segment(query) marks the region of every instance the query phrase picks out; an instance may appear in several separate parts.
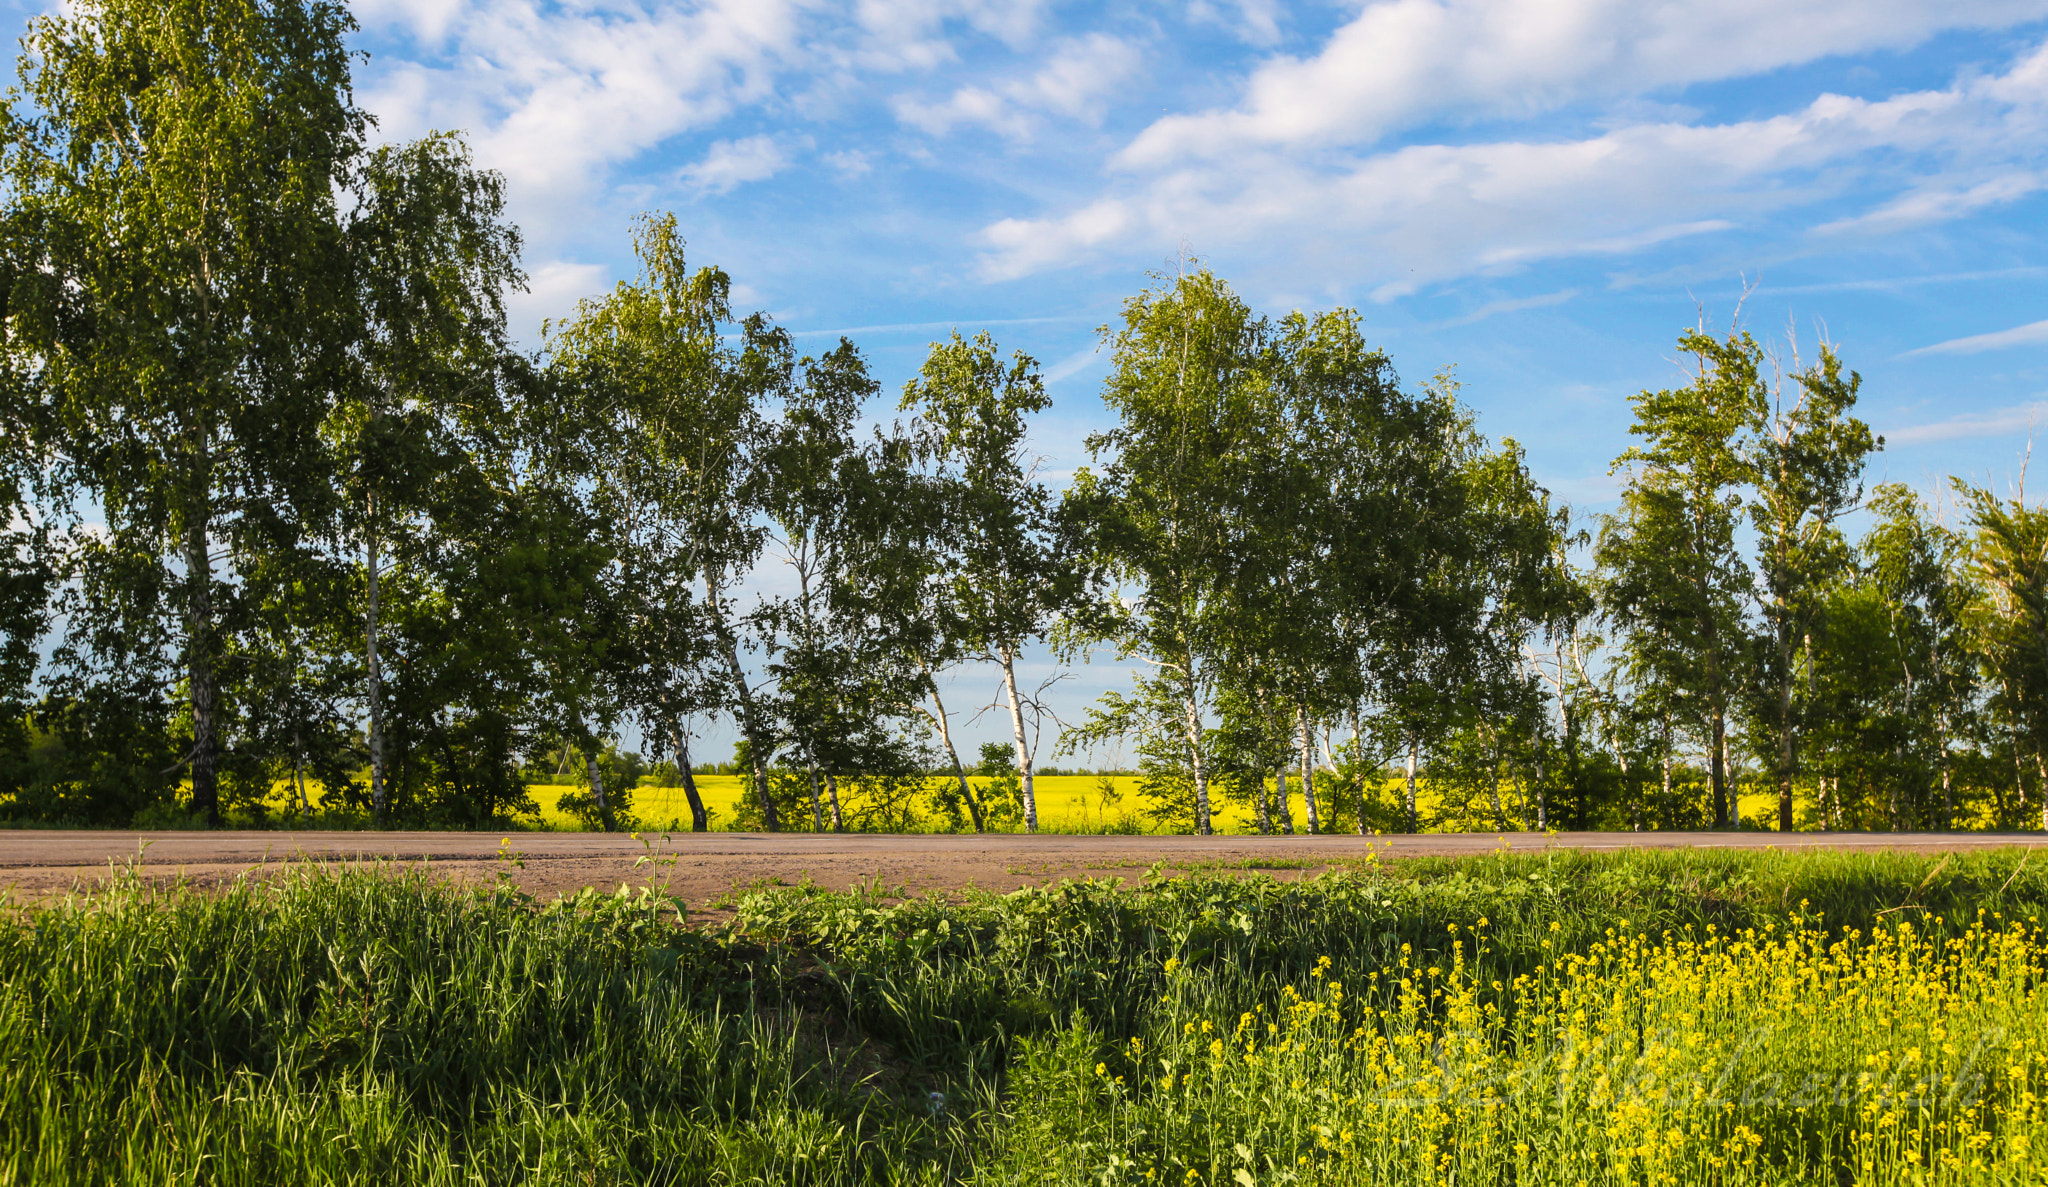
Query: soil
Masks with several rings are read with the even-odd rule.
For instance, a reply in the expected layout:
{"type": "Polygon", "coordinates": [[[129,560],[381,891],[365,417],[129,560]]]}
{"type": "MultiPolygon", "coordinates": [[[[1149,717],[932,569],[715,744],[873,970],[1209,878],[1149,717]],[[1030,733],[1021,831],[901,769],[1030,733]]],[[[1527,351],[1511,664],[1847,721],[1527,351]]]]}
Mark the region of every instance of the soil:
{"type": "Polygon", "coordinates": [[[0,830],[0,888],[17,904],[62,898],[129,866],[150,881],[213,888],[297,862],[417,867],[456,883],[487,884],[503,876],[538,896],[663,884],[698,912],[717,914],[711,905],[733,888],[763,883],[807,883],[835,890],[876,883],[893,897],[974,887],[1000,892],[1074,877],[1140,877],[1157,862],[1170,874],[1207,870],[1259,870],[1284,879],[1309,876],[1335,865],[1378,859],[1554,849],[1689,848],[1888,850],[1933,853],[2048,844],[2048,834],[1832,833],[1489,833],[1378,837],[1142,836],[1009,835],[649,834],[385,832],[163,832],[0,830]]]}

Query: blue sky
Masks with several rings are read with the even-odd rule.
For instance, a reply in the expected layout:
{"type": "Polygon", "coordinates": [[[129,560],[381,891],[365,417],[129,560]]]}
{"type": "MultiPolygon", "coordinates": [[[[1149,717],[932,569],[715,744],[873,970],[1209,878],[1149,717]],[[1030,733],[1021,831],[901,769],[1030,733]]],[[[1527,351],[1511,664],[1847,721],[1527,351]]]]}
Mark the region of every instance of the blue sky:
{"type": "MultiPolygon", "coordinates": [[[[696,261],[726,268],[744,305],[765,309],[821,347],[842,330],[862,346],[892,393],[947,328],[985,329],[1046,363],[1057,402],[1035,441],[1055,472],[1084,462],[1081,437],[1102,423],[1094,329],[1185,244],[1262,309],[1354,305],[1410,382],[1453,364],[1485,431],[1523,441],[1539,480],[1589,513],[1611,506],[1610,462],[1628,443],[1628,395],[1681,382],[1671,342],[1701,311],[1724,328],[1747,281],[1746,324],[1809,351],[1824,332],[1864,378],[1862,415],[1889,440],[1871,475],[1934,489],[1949,472],[2009,480],[2048,394],[2048,0],[1419,0],[1285,5],[1266,0],[1114,5],[925,0],[538,3],[363,0],[359,96],[389,138],[464,129],[484,163],[505,173],[533,284],[514,306],[523,336],[630,272],[628,221],[641,210],[674,210],[696,261]]],[[[1110,674],[1075,682],[1075,704],[1110,674]]]]}
{"type": "Polygon", "coordinates": [[[1809,350],[1824,331],[1865,378],[1864,414],[1891,441],[1874,472],[1931,487],[1947,471],[1999,476],[2012,469],[2048,388],[2048,0],[1927,3],[1407,0],[1362,4],[1078,5],[880,0],[838,6],[776,0],[664,5],[372,0],[362,4],[360,95],[390,138],[460,127],[508,181],[534,281],[516,307],[524,333],[628,272],[627,225],[636,211],[675,210],[695,261],[725,267],[743,299],[819,342],[848,330],[893,390],[946,327],[985,328],[1047,364],[1058,401],[1038,440],[1056,470],[1082,462],[1081,436],[1100,423],[1095,329],[1184,244],[1268,310],[1353,304],[1411,381],[1455,364],[1486,430],[1523,441],[1540,478],[1573,504],[1598,511],[1612,496],[1606,467],[1626,442],[1626,396],[1679,381],[1670,343],[1701,310],[1724,326],[1748,278],[1747,323],[1809,350]]]}

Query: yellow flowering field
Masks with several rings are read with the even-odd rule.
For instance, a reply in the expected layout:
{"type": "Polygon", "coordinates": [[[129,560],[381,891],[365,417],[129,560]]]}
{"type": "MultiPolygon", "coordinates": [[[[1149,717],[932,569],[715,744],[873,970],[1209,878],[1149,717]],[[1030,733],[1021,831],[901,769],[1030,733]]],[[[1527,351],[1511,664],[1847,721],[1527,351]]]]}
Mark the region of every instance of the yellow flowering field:
{"type": "MultiPolygon", "coordinates": [[[[1112,830],[1154,832],[1167,831],[1143,814],[1144,802],[1138,793],[1138,776],[1130,774],[1108,776],[1118,793],[1105,807],[1100,786],[1103,775],[1039,775],[1034,779],[1043,830],[1064,833],[1099,833],[1112,830]]],[[[656,829],[687,829],[691,816],[682,787],[648,785],[632,789],[633,812],[643,825],[656,829]]],[[[742,777],[736,775],[695,775],[700,796],[712,812],[712,829],[731,828],[744,792],[742,777]]],[[[546,827],[564,829],[580,827],[576,819],[556,806],[563,793],[581,790],[567,785],[535,784],[529,788],[546,827]]],[[[1218,798],[1213,819],[1218,832],[1246,835],[1257,831],[1254,809],[1248,804],[1218,798]]],[[[1775,791],[1748,788],[1737,798],[1745,818],[1757,818],[1775,811],[1775,791]]],[[[1427,817],[1437,804],[1426,781],[1419,788],[1420,808],[1427,817]]],[[[921,826],[934,832],[950,826],[934,813],[924,812],[921,826]]],[[[1297,828],[1304,820],[1298,784],[1291,784],[1297,828]]],[[[1390,797],[1398,794],[1398,781],[1389,780],[1382,793],[1390,797]]],[[[990,780],[976,775],[970,781],[979,789],[990,780]]],[[[809,828],[808,819],[792,820],[791,827],[809,828]]],[[[281,789],[275,797],[280,807],[287,802],[281,789]]]]}

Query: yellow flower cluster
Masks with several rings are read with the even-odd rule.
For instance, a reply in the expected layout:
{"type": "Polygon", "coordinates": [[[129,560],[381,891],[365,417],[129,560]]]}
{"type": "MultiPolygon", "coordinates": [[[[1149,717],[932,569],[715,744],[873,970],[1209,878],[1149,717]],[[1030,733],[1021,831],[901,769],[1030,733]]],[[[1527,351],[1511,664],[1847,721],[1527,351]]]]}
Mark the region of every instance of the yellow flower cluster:
{"type": "Polygon", "coordinates": [[[1762,1184],[1796,1181],[1916,1185],[2048,1182],[2034,1149],[2048,1146],[2042,1095],[2048,1079],[2048,942],[2034,926],[1980,917],[1947,940],[1902,921],[1870,931],[1832,934],[1791,924],[1731,935],[1711,929],[1649,936],[1616,928],[1585,952],[1557,955],[1515,977],[1485,975],[1496,964],[1482,919],[1432,964],[1404,949],[1386,966],[1343,979],[1327,958],[1315,963],[1306,986],[1283,986],[1273,1007],[1241,1013],[1232,1026],[1188,1008],[1153,1051],[1132,1044],[1127,1054],[1146,1074],[1110,1094],[1121,1132],[1140,1133],[1206,1182],[1269,1181],[1281,1169],[1300,1182],[1762,1184]]]}

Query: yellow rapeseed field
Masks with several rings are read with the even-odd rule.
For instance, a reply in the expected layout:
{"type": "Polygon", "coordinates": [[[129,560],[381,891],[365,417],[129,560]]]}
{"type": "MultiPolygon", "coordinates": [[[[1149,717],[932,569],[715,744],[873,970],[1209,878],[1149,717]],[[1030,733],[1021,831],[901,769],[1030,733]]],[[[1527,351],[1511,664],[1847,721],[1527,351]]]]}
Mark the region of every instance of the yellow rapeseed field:
{"type": "MultiPolygon", "coordinates": [[[[1119,795],[1105,808],[1099,787],[1102,775],[1039,775],[1035,780],[1042,828],[1067,833],[1099,833],[1132,821],[1140,832],[1166,832],[1142,813],[1146,803],[1138,793],[1137,775],[1110,775],[1119,795]]],[[[690,817],[686,798],[681,788],[645,785],[633,789],[633,812],[645,826],[658,829],[688,828],[690,817]]],[[[743,792],[743,778],[735,775],[699,775],[694,777],[716,829],[730,828],[743,792]]],[[[1215,807],[1215,826],[1219,832],[1245,834],[1257,832],[1253,807],[1218,798],[1215,807]]],[[[548,827],[577,828],[575,820],[556,806],[563,793],[579,789],[556,785],[533,785],[530,789],[548,827]]],[[[1775,795],[1767,790],[1748,790],[1738,798],[1745,819],[1775,812],[1775,795]]],[[[1304,817],[1298,784],[1291,784],[1296,825],[1301,828],[1304,817]]],[[[1426,817],[1436,804],[1425,782],[1419,789],[1422,810],[1426,817]]],[[[1389,780],[1385,795],[1397,795],[1398,782],[1389,780]]],[[[989,781],[976,776],[971,780],[979,789],[989,781]]],[[[943,822],[932,818],[928,827],[943,828],[943,822]]],[[[794,827],[808,827],[808,821],[792,821],[794,827]]]]}

